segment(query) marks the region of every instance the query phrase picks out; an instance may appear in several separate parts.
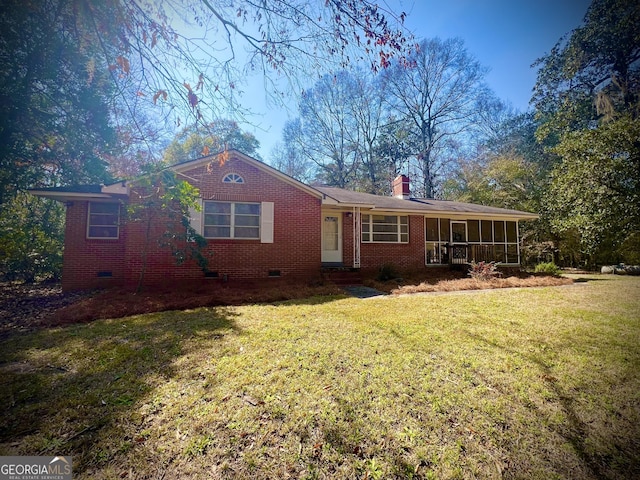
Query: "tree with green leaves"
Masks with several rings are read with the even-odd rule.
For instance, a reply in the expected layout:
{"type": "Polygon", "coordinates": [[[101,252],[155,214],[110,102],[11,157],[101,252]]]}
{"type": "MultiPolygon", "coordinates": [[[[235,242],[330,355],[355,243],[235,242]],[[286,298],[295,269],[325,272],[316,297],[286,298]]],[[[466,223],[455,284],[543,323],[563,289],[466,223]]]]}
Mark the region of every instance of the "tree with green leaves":
{"type": "Polygon", "coordinates": [[[628,115],[602,125],[596,129],[586,129],[566,134],[554,150],[563,160],[554,171],[548,201],[548,208],[553,212],[552,225],[560,232],[578,232],[582,249],[590,262],[614,262],[627,259],[618,251],[628,238],[640,234],[640,122],[628,115]]]}
{"type": "Polygon", "coordinates": [[[550,53],[537,60],[534,65],[539,67],[538,76],[532,100],[540,126],[537,134],[540,140],[548,139],[550,143],[557,143],[564,133],[593,127],[595,122],[611,119],[618,115],[627,113],[637,116],[638,110],[640,73],[640,5],[634,0],[594,0],[586,13],[583,24],[559,40],[550,53]]]}
{"type": "Polygon", "coordinates": [[[586,13],[583,24],[558,42],[549,54],[537,61],[540,68],[533,99],[539,124],[536,136],[558,160],[551,178],[551,187],[545,196],[543,211],[550,221],[556,235],[566,243],[570,242],[580,250],[572,255],[590,264],[621,260],[625,245],[640,233],[640,220],[638,206],[640,143],[640,4],[629,0],[594,0],[586,13]]]}
{"type": "MultiPolygon", "coordinates": [[[[27,188],[110,181],[106,161],[113,162],[116,173],[136,173],[138,169],[122,161],[122,143],[126,144],[128,159],[140,164],[156,160],[158,148],[150,134],[149,125],[205,125],[215,118],[225,118],[227,113],[244,114],[237,97],[242,93],[244,77],[253,72],[263,73],[273,98],[279,98],[282,80],[289,80],[288,87],[312,71],[343,68],[352,61],[368,60],[373,70],[386,67],[394,56],[404,56],[413,47],[401,25],[405,14],[395,15],[366,0],[329,1],[279,0],[273,2],[190,0],[167,2],[140,2],[136,0],[6,0],[0,7],[0,167],[0,215],[4,218],[29,210],[18,194],[27,188]]],[[[15,262],[0,265],[4,271],[15,262]]]]}
{"type": "Polygon", "coordinates": [[[146,172],[131,183],[131,196],[127,208],[126,221],[130,228],[141,228],[144,240],[141,256],[141,267],[138,279],[137,292],[141,291],[144,285],[149,253],[153,249],[169,249],[178,265],[190,260],[195,261],[205,272],[209,261],[203,252],[207,242],[190,224],[191,211],[199,209],[198,196],[198,189],[187,182],[179,179],[173,170],[156,166],[148,166],[146,172]]]}
{"type": "Polygon", "coordinates": [[[93,71],[89,69],[92,47],[81,44],[72,22],[73,7],[70,3],[51,0],[27,1],[7,0],[0,8],[0,160],[0,275],[13,279],[33,280],[37,278],[60,275],[64,221],[64,209],[50,201],[33,198],[26,194],[27,188],[107,182],[110,178],[105,158],[116,151],[116,133],[111,123],[110,110],[113,88],[107,71],[93,71]]]}
{"type": "Polygon", "coordinates": [[[165,150],[163,157],[165,164],[170,165],[231,149],[235,149],[253,157],[260,159],[257,150],[259,146],[259,142],[253,134],[241,130],[237,122],[229,120],[219,120],[205,125],[200,125],[183,129],[174,139],[165,150]]]}
{"type": "MultiPolygon", "coordinates": [[[[526,211],[544,213],[543,207],[549,186],[549,177],[555,155],[548,154],[536,140],[535,134],[538,124],[531,113],[517,114],[506,107],[501,113],[497,109],[485,125],[486,134],[480,144],[476,145],[474,151],[459,159],[457,171],[443,183],[443,196],[448,199],[526,211]]],[[[553,255],[557,252],[557,239],[553,234],[547,215],[542,214],[537,222],[526,222],[521,225],[520,234],[524,242],[521,251],[524,263],[557,260],[553,255]]]]}

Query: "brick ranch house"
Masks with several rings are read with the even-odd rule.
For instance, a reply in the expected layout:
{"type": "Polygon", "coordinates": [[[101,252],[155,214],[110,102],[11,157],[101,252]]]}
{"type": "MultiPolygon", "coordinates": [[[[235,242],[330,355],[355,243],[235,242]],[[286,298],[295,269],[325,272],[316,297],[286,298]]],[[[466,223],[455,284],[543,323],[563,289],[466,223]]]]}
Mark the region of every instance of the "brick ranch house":
{"type": "MultiPolygon", "coordinates": [[[[145,284],[170,284],[217,279],[265,279],[271,277],[306,280],[319,279],[324,269],[337,268],[374,272],[384,265],[391,265],[399,271],[418,270],[462,264],[472,260],[495,260],[506,266],[520,266],[519,221],[536,219],[537,215],[525,212],[450,201],[410,198],[408,177],[401,175],[394,180],[392,198],[334,188],[306,185],[238,151],[223,152],[227,161],[220,163],[215,155],[184,162],[171,167],[179,176],[199,189],[201,212],[191,211],[191,225],[208,240],[205,253],[211,253],[206,273],[193,260],[177,265],[170,251],[157,245],[149,245],[145,284]]],[[[114,184],[30,190],[32,194],[64,202],[67,206],[62,284],[64,290],[136,285],[140,274],[143,226],[122,220],[123,206],[134,200],[130,184],[119,182],[114,184]]]]}

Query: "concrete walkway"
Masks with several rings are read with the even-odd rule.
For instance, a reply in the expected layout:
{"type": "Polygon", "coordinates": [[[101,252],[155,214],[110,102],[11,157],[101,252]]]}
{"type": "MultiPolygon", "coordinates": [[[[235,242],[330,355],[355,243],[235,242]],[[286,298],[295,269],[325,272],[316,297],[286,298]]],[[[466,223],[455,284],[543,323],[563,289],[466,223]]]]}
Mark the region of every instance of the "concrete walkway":
{"type": "Polygon", "coordinates": [[[358,298],[371,298],[375,297],[384,296],[388,294],[373,288],[359,285],[354,286],[347,286],[343,287],[346,293],[347,293],[351,296],[358,298]]]}

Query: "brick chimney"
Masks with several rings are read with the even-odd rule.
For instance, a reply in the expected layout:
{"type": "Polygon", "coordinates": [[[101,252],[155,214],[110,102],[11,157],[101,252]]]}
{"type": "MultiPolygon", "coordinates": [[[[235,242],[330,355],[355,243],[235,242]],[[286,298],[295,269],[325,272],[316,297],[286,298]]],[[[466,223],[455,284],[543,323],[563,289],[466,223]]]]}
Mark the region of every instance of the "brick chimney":
{"type": "Polygon", "coordinates": [[[409,177],[405,175],[401,174],[396,177],[393,181],[392,186],[392,192],[394,197],[406,200],[410,199],[409,181],[409,177]]]}

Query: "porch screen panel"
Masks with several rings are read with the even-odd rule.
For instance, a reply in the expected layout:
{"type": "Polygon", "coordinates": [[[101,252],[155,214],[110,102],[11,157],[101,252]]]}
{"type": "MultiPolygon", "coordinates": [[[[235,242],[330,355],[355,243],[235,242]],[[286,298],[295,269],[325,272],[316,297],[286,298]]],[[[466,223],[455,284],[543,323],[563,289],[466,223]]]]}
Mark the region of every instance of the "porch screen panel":
{"type": "Polygon", "coordinates": [[[492,254],[491,246],[480,245],[480,220],[467,220],[467,231],[469,246],[468,259],[478,262],[487,260],[492,254]]]}
{"type": "Polygon", "coordinates": [[[479,221],[477,220],[468,220],[467,223],[467,227],[468,241],[471,243],[476,243],[480,242],[480,238],[479,221]]]}
{"type": "Polygon", "coordinates": [[[518,248],[517,244],[507,244],[507,246],[506,259],[507,263],[519,263],[518,248]]]}
{"type": "Polygon", "coordinates": [[[462,222],[453,222],[451,227],[452,233],[452,241],[460,243],[466,243],[467,240],[466,235],[466,223],[462,222]]]}
{"type": "Polygon", "coordinates": [[[497,243],[503,243],[505,240],[505,222],[503,221],[494,221],[494,241],[497,243]]]}
{"type": "Polygon", "coordinates": [[[506,224],[506,262],[516,264],[520,262],[518,245],[517,222],[507,221],[506,224]]]}
{"type": "Polygon", "coordinates": [[[425,265],[435,265],[448,263],[447,248],[446,244],[448,243],[449,237],[450,220],[445,218],[425,218],[425,265]]]}
{"type": "Polygon", "coordinates": [[[488,220],[482,220],[480,225],[481,227],[481,239],[482,243],[493,243],[493,228],[492,221],[488,220]]]}
{"type": "Polygon", "coordinates": [[[446,218],[441,218],[440,221],[440,241],[443,242],[448,242],[450,238],[450,220],[446,218]]]}
{"type": "Polygon", "coordinates": [[[426,218],[426,240],[432,242],[439,242],[439,232],[438,219],[434,218],[426,218]]]}
{"type": "Polygon", "coordinates": [[[507,221],[506,223],[507,243],[517,243],[517,231],[516,222],[507,221]]]}

